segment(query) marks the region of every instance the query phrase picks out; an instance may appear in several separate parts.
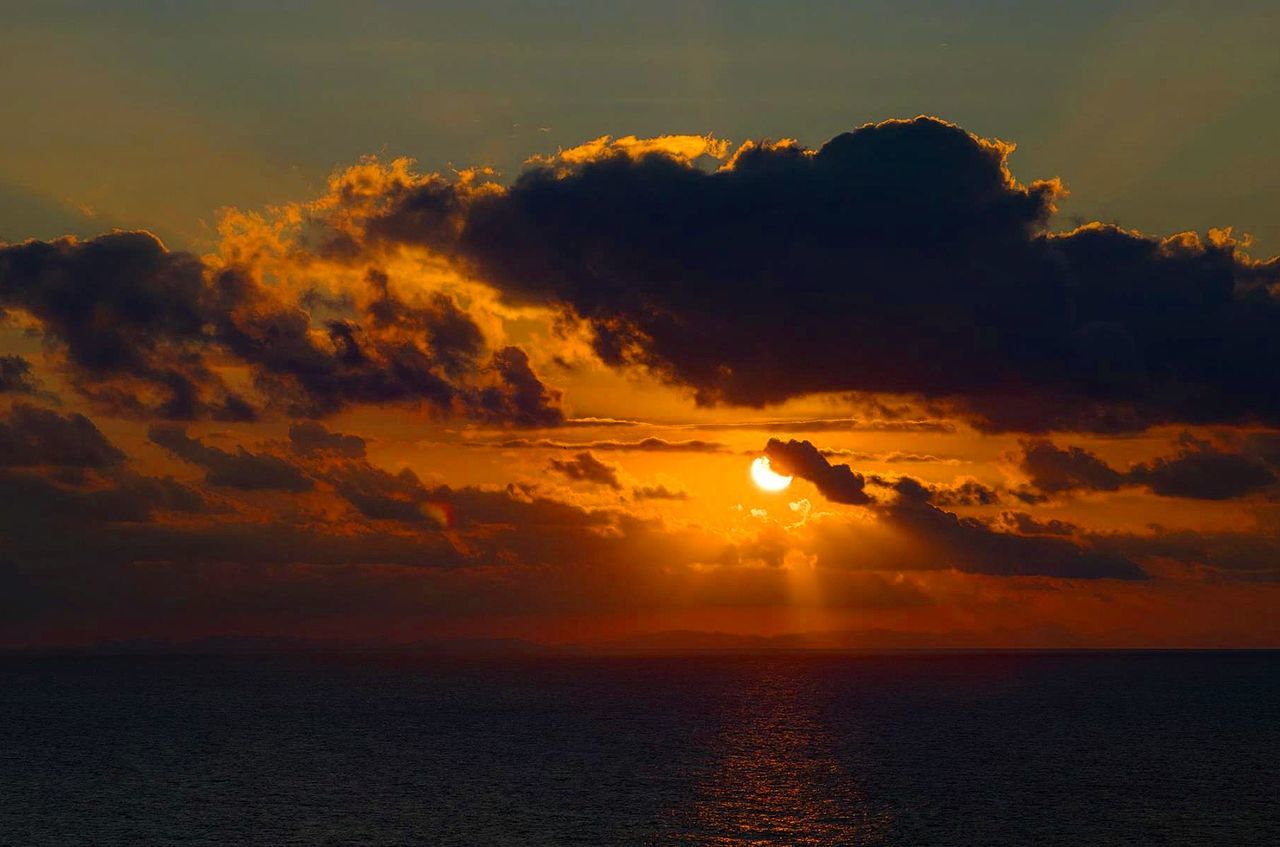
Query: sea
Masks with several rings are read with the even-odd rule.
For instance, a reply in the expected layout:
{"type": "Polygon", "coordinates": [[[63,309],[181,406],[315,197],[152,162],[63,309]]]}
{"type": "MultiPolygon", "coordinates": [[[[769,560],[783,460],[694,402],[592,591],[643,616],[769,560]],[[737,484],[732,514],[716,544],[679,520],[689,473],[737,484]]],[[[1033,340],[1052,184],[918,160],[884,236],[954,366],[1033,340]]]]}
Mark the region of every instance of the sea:
{"type": "Polygon", "coordinates": [[[440,655],[352,651],[223,655],[9,656],[0,658],[0,845],[22,845],[828,845],[1280,845],[1280,652],[731,653],[655,655],[440,655]]]}

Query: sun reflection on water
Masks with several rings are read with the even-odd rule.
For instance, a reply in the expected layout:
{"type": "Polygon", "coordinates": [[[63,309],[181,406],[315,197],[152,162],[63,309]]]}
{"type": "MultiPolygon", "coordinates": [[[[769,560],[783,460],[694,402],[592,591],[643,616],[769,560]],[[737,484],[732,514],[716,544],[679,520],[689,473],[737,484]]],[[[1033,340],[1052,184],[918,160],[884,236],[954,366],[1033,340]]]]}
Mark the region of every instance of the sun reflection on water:
{"type": "Polygon", "coordinates": [[[871,809],[855,778],[837,761],[833,736],[819,712],[820,692],[812,674],[795,673],[781,656],[776,662],[759,663],[724,716],[707,765],[699,769],[695,800],[684,810],[674,810],[669,818],[674,843],[709,845],[769,844],[804,845],[868,845],[882,842],[891,821],[889,814],[871,809]]]}

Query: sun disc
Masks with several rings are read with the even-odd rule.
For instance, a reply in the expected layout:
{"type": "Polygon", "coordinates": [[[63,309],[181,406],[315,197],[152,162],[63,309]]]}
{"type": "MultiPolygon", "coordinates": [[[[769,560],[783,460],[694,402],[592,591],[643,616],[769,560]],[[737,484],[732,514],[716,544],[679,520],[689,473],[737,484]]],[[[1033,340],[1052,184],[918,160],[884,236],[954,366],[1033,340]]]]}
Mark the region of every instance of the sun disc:
{"type": "Polygon", "coordinates": [[[781,491],[787,488],[792,481],[793,477],[779,474],[773,471],[768,457],[760,456],[753,461],[751,467],[751,476],[756,485],[763,490],[773,492],[781,491]]]}

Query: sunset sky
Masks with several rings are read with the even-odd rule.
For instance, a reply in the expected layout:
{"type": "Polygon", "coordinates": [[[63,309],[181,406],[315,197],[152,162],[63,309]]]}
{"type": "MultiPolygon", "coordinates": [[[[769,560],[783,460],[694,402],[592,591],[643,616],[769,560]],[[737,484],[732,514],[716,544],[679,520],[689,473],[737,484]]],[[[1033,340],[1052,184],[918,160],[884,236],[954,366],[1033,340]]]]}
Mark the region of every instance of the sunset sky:
{"type": "Polygon", "coordinates": [[[148,639],[179,643],[227,635],[374,644],[498,637],[590,646],[1280,646],[1280,156],[1280,11],[1274,4],[1076,3],[929,4],[906,16],[898,3],[788,5],[747,3],[470,4],[45,4],[6,14],[0,49],[0,648],[55,647],[148,639]],[[771,492],[751,477],[760,456],[792,484],[771,492]]]}

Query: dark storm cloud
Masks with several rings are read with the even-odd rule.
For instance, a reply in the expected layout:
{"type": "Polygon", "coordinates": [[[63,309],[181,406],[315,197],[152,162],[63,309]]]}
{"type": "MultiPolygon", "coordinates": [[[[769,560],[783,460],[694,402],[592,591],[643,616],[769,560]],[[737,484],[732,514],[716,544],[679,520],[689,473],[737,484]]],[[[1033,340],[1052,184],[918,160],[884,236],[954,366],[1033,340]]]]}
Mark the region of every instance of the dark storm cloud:
{"type": "Polygon", "coordinates": [[[482,389],[475,405],[481,412],[478,417],[492,422],[507,423],[534,428],[556,426],[564,418],[559,406],[559,393],[549,389],[539,380],[530,366],[527,354],[518,347],[509,346],[494,352],[488,369],[499,376],[498,384],[482,389]]]}
{"type": "Polygon", "coordinates": [[[1089,540],[1098,547],[1131,557],[1152,557],[1205,567],[1221,576],[1260,581],[1280,579],[1280,538],[1274,531],[1257,533],[1237,532],[1200,532],[1192,530],[1179,530],[1153,525],[1149,534],[1116,533],[1090,535],[1089,540]]]}
{"type": "Polygon", "coordinates": [[[507,347],[486,355],[480,328],[447,296],[437,293],[412,303],[393,295],[387,275],[375,270],[367,275],[368,294],[357,306],[350,296],[322,303],[309,293],[290,301],[281,291],[261,284],[244,268],[211,269],[194,255],[169,251],[149,232],[119,232],[82,242],[73,239],[0,246],[0,307],[28,314],[63,352],[75,387],[112,412],[145,418],[249,420],[259,412],[250,400],[227,387],[208,362],[211,356],[229,354],[249,365],[262,402],[298,417],[317,417],[357,404],[424,404],[438,413],[518,426],[554,426],[562,420],[558,394],[542,385],[519,348],[507,347]],[[320,313],[337,309],[339,314],[320,320],[320,313]]]}
{"type": "Polygon", "coordinates": [[[423,306],[411,306],[391,293],[389,276],[381,271],[371,270],[366,277],[374,295],[366,308],[372,326],[381,329],[394,328],[402,334],[422,336],[435,353],[445,374],[456,378],[471,369],[484,348],[484,338],[478,326],[451,298],[438,292],[430,296],[423,306]]]}
{"type": "Polygon", "coordinates": [[[894,490],[905,496],[926,500],[933,505],[949,507],[969,507],[994,505],[1002,501],[1002,491],[972,478],[959,479],[950,484],[930,483],[910,476],[886,477],[872,475],[866,477],[866,483],[894,490]]]}
{"type": "Polygon", "coordinates": [[[865,490],[867,480],[863,475],[852,471],[847,464],[831,465],[811,443],[807,441],[770,439],[763,452],[770,460],[773,470],[781,474],[798,476],[813,483],[825,497],[834,502],[852,505],[863,505],[873,502],[865,490]]]}
{"type": "Polygon", "coordinates": [[[992,505],[1000,501],[1000,493],[993,488],[977,480],[965,479],[948,486],[933,486],[931,490],[931,501],[940,506],[981,506],[992,505]]]}
{"type": "Polygon", "coordinates": [[[1078,447],[1059,448],[1047,440],[1022,441],[1021,469],[1029,476],[1031,487],[1048,494],[1076,491],[1116,491],[1122,486],[1143,486],[1160,496],[1210,500],[1226,500],[1250,495],[1272,487],[1277,481],[1277,457],[1250,448],[1267,442],[1259,440],[1247,442],[1245,449],[1238,451],[1224,450],[1207,441],[1184,435],[1179,441],[1177,454],[1134,464],[1124,471],[1113,468],[1092,453],[1078,447]]]}
{"type": "MultiPolygon", "coordinates": [[[[778,471],[793,474],[813,483],[832,502],[869,506],[884,524],[901,532],[915,548],[909,559],[894,563],[901,566],[953,568],[972,573],[1012,576],[1040,575],[1074,578],[1146,579],[1146,573],[1121,554],[1084,547],[1063,539],[994,531],[989,524],[975,518],[962,518],[940,508],[936,498],[955,496],[952,489],[937,490],[911,477],[902,477],[892,481],[866,477],[853,471],[848,465],[831,465],[810,442],[770,440],[764,449],[778,471]],[[889,489],[895,496],[889,501],[874,500],[863,490],[869,482],[889,489]]],[[[983,499],[989,490],[981,485],[958,487],[971,499],[979,488],[983,499]]],[[[838,559],[842,555],[838,550],[826,550],[827,559],[838,559]]]]}
{"type": "Polygon", "coordinates": [[[0,466],[17,467],[54,466],[80,468],[104,468],[121,463],[126,456],[109,441],[89,419],[79,414],[64,415],[24,403],[16,403],[0,421],[0,466]]]}
{"type": "Polygon", "coordinates": [[[243,399],[225,389],[205,365],[201,349],[210,342],[213,323],[229,307],[221,290],[206,284],[204,264],[191,254],[168,251],[153,235],[143,232],[117,232],[84,242],[69,238],[50,242],[32,241],[0,247],[0,306],[25,312],[38,321],[47,337],[61,344],[78,383],[101,402],[121,410],[182,419],[200,415],[236,419],[253,416],[243,399]],[[101,384],[118,378],[149,386],[162,397],[149,407],[128,387],[101,384]]]}
{"type": "Polygon", "coordinates": [[[199,493],[169,478],[145,477],[126,469],[126,455],[111,443],[90,420],[79,414],[66,415],[18,402],[0,420],[0,503],[0,532],[9,551],[17,549],[28,534],[34,543],[55,543],[55,534],[46,530],[50,520],[76,526],[76,532],[90,532],[101,521],[145,521],[158,511],[191,513],[204,512],[206,503],[199,493]]]}
{"type": "Polygon", "coordinates": [[[940,566],[950,566],[967,572],[1011,576],[1043,575],[1071,578],[1147,579],[1146,573],[1129,559],[1119,554],[1080,546],[1064,539],[993,531],[989,525],[978,519],[963,518],[935,507],[928,491],[918,486],[898,487],[898,499],[879,510],[883,521],[900,529],[935,555],[940,566]]]}
{"type": "Polygon", "coordinates": [[[182,459],[205,469],[207,483],[248,491],[267,490],[298,492],[310,490],[313,486],[312,480],[298,467],[274,455],[252,453],[239,446],[233,454],[211,446],[187,435],[185,428],[177,424],[152,425],[148,432],[150,440],[182,459]]]}
{"type": "Polygon", "coordinates": [[[1025,512],[1006,511],[1001,513],[994,523],[1016,533],[1024,535],[1046,535],[1069,536],[1079,531],[1079,527],[1071,523],[1055,519],[1044,521],[1040,520],[1025,512]]]}
{"type": "Polygon", "coordinates": [[[433,179],[418,191],[400,189],[370,225],[371,238],[419,244],[451,254],[517,302],[558,304],[591,326],[597,353],[611,365],[639,364],[693,390],[702,402],[756,406],[821,391],[920,394],[960,412],[986,430],[1132,431],[1165,421],[1280,423],[1280,302],[1269,287],[1280,281],[1280,263],[1251,263],[1229,236],[1156,238],[1100,224],[1053,236],[1045,229],[1061,186],[1054,180],[1017,184],[1005,167],[1011,145],[979,139],[948,123],[924,117],[864,126],[811,151],[792,145],[746,145],[727,166],[712,171],[673,155],[606,150],[584,161],[534,163],[505,190],[473,191],[461,183],[452,194],[433,179]]]}
{"type": "Polygon", "coordinates": [[[170,478],[147,477],[125,471],[110,473],[97,478],[70,474],[57,475],[53,477],[4,471],[0,471],[0,496],[6,504],[4,517],[1,521],[11,553],[26,546],[39,547],[41,543],[56,549],[62,542],[47,533],[50,523],[56,523],[60,534],[80,537],[87,545],[99,522],[141,522],[150,520],[156,512],[201,513],[207,509],[207,503],[200,493],[170,478]]]}
{"type": "Polygon", "coordinates": [[[436,521],[422,507],[433,500],[433,495],[407,467],[395,475],[365,463],[352,463],[329,474],[328,478],[337,493],[365,517],[374,520],[395,521],[408,524],[429,524],[436,521]]]}
{"type": "Polygon", "coordinates": [[[30,394],[36,392],[37,386],[28,361],[21,356],[13,355],[0,355],[0,394],[7,393],[19,393],[30,394]]]}
{"type": "Polygon", "coordinates": [[[224,272],[220,278],[246,290],[242,296],[254,305],[227,316],[217,340],[236,356],[255,367],[255,381],[261,393],[292,416],[322,417],[352,405],[423,403],[440,413],[517,426],[555,426],[562,418],[558,393],[546,388],[534,374],[522,349],[503,347],[484,358],[479,328],[447,296],[432,296],[425,305],[410,305],[387,292],[385,275],[372,273],[369,281],[375,294],[367,309],[345,319],[327,320],[319,341],[311,315],[302,308],[272,301],[264,290],[240,274],[224,272]]]}
{"type": "Polygon", "coordinates": [[[33,241],[0,247],[0,298],[6,307],[19,308],[31,314],[66,345],[71,361],[91,372],[126,371],[146,374],[154,367],[149,355],[168,339],[198,339],[203,333],[214,308],[201,261],[190,254],[169,252],[153,235],[118,232],[83,242],[68,238],[52,242],[33,241]]]}
{"type": "Polygon", "coordinates": [[[598,460],[589,452],[583,451],[570,460],[551,459],[549,463],[550,468],[572,480],[588,482],[618,490],[622,487],[617,475],[617,469],[598,460]]]}
{"type": "Polygon", "coordinates": [[[1202,440],[1184,435],[1178,453],[1171,457],[1161,457],[1136,465],[1129,470],[1127,478],[1134,483],[1145,485],[1157,495],[1212,500],[1221,500],[1244,496],[1272,486],[1277,480],[1275,468],[1256,456],[1223,451],[1202,440]]]}
{"type": "Polygon", "coordinates": [[[1050,493],[1078,489],[1113,491],[1118,489],[1124,481],[1123,475],[1110,467],[1095,455],[1078,447],[1059,448],[1048,440],[1037,439],[1022,441],[1021,469],[1030,477],[1032,485],[1042,491],[1050,493]]]}
{"type": "Polygon", "coordinates": [[[332,455],[350,459],[364,458],[366,451],[366,442],[360,436],[330,431],[324,425],[314,421],[305,421],[292,424],[289,430],[290,446],[296,452],[304,456],[321,455],[332,455]]]}

